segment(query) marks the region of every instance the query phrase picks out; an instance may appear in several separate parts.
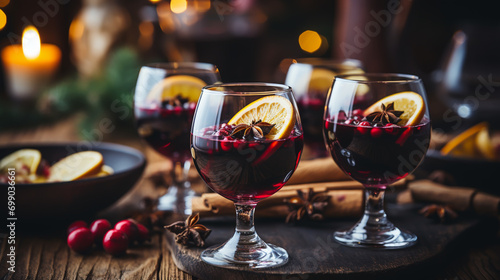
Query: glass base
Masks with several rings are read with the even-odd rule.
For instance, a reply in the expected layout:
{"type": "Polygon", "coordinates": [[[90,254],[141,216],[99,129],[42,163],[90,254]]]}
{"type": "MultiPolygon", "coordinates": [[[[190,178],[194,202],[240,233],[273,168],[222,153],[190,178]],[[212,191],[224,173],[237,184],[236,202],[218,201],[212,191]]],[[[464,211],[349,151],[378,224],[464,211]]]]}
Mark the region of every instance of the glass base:
{"type": "Polygon", "coordinates": [[[158,204],[157,209],[161,211],[173,212],[174,213],[186,215],[192,215],[191,204],[192,198],[196,196],[196,194],[190,187],[186,187],[170,186],[165,194],[158,199],[158,204]]]}
{"type": "Polygon", "coordinates": [[[409,232],[401,230],[389,223],[386,228],[370,228],[369,226],[361,224],[363,220],[355,226],[349,230],[345,231],[338,231],[333,234],[336,241],[344,245],[352,247],[358,247],[378,249],[397,249],[409,247],[417,243],[417,236],[409,232]]]}
{"type": "Polygon", "coordinates": [[[248,248],[241,247],[237,244],[233,243],[230,239],[226,244],[211,247],[203,251],[201,255],[202,260],[211,265],[220,267],[237,269],[246,268],[254,269],[276,267],[286,264],[288,260],[288,253],[282,248],[271,244],[267,244],[262,241],[262,244],[248,248]]]}

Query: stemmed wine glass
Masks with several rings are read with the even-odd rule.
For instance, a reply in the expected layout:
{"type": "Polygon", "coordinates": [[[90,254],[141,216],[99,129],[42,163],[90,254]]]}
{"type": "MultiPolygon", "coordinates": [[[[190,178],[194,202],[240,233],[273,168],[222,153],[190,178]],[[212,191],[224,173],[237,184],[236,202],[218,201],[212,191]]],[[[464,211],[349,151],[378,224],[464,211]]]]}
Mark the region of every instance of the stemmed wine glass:
{"type": "Polygon", "coordinates": [[[175,62],[171,63],[156,63],[143,66],[140,71],[135,91],[134,104],[135,119],[139,135],[155,150],[172,161],[173,167],[171,173],[172,183],[166,194],[158,199],[158,209],[187,215],[191,213],[191,199],[195,194],[191,189],[187,176],[191,163],[189,140],[192,120],[198,98],[202,88],[208,84],[213,84],[220,81],[220,74],[216,66],[206,63],[175,62]]]}
{"type": "Polygon", "coordinates": [[[343,171],[355,180],[361,182],[365,188],[365,209],[363,217],[354,227],[345,231],[337,231],[334,236],[337,241],[347,246],[393,249],[407,247],[413,245],[417,239],[415,235],[395,227],[387,218],[384,208],[384,194],[388,185],[405,177],[416,169],[424,157],[429,146],[431,129],[429,114],[427,109],[425,91],[421,80],[417,76],[398,74],[363,74],[353,75],[337,76],[328,96],[324,117],[324,138],[334,160],[343,171]]]}
{"type": "Polygon", "coordinates": [[[287,72],[285,84],[292,87],[297,103],[303,125],[306,146],[310,149],[312,158],[324,157],[328,156],[328,152],[325,148],[322,135],[323,119],[323,115],[327,94],[333,80],[337,75],[350,74],[360,74],[364,73],[361,62],[354,59],[333,60],[329,59],[313,58],[301,58],[293,61],[287,72]]]}
{"type": "Polygon", "coordinates": [[[200,255],[204,261],[215,266],[228,267],[264,268],[281,265],[287,262],[288,254],[284,249],[264,242],[256,233],[254,227],[254,211],[258,202],[278,191],[290,178],[298,165],[303,145],[302,128],[291,88],[285,85],[262,83],[241,83],[237,84],[224,84],[204,87],[199,100],[192,125],[191,146],[192,159],[200,175],[212,190],[235,203],[236,213],[236,227],[234,235],[224,244],[207,249],[200,255]]]}

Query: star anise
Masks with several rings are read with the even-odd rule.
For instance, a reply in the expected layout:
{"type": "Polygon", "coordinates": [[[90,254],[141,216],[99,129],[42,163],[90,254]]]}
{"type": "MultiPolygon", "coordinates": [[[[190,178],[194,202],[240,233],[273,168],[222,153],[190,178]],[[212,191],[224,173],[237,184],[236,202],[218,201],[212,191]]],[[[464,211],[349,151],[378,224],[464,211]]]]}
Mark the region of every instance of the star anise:
{"type": "Polygon", "coordinates": [[[211,232],[212,231],[203,225],[197,223],[199,220],[199,213],[190,215],[185,221],[179,221],[164,227],[168,230],[176,234],[175,241],[183,245],[193,245],[199,247],[204,246],[204,240],[208,237],[211,232]]]}
{"type": "Polygon", "coordinates": [[[255,139],[256,140],[264,139],[267,134],[271,131],[275,124],[271,124],[266,122],[263,122],[260,120],[257,121],[253,120],[250,125],[246,124],[240,124],[235,127],[232,131],[230,135],[232,137],[240,139],[251,140],[255,139]]]}
{"type": "Polygon", "coordinates": [[[436,219],[443,223],[444,222],[454,219],[458,217],[458,214],[450,207],[446,205],[442,205],[432,204],[423,208],[418,212],[426,217],[436,219]]]}
{"type": "Polygon", "coordinates": [[[394,110],[394,102],[387,104],[387,108],[382,102],[381,107],[382,111],[377,111],[372,113],[367,116],[366,115],[366,120],[373,123],[379,123],[386,124],[390,123],[392,124],[396,124],[402,119],[398,118],[404,113],[404,111],[400,111],[394,110]]]}
{"type": "Polygon", "coordinates": [[[308,189],[310,190],[306,193],[301,190],[297,190],[298,197],[293,197],[289,199],[285,199],[285,203],[288,205],[290,212],[287,216],[285,222],[287,223],[300,221],[306,218],[313,220],[321,220],[324,218],[322,212],[329,202],[330,196],[325,192],[314,192],[313,189],[308,189]]]}
{"type": "Polygon", "coordinates": [[[142,200],[143,207],[142,205],[142,210],[132,215],[133,219],[142,224],[151,230],[160,230],[164,227],[165,223],[164,222],[168,212],[157,210],[157,200],[147,197],[142,200]]]}

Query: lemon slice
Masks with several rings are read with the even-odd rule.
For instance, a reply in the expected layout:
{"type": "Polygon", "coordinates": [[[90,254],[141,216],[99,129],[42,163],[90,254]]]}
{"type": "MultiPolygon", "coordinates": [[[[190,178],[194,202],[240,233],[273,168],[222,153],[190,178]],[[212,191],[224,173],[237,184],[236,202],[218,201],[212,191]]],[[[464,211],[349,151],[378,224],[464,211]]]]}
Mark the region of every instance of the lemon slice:
{"type": "Polygon", "coordinates": [[[331,86],[334,79],[337,74],[337,73],[334,72],[330,70],[321,68],[314,68],[311,74],[311,75],[309,83],[309,89],[321,92],[323,92],[326,94],[331,86]]]}
{"type": "Polygon", "coordinates": [[[446,155],[456,156],[463,157],[472,157],[479,158],[484,157],[490,159],[495,159],[494,152],[489,136],[488,129],[488,123],[482,122],[464,131],[455,137],[446,144],[441,150],[441,154],[446,155]]]}
{"type": "Polygon", "coordinates": [[[102,155],[98,152],[92,151],[85,151],[70,155],[62,159],[53,165],[50,169],[50,175],[48,179],[49,182],[60,181],[71,181],[91,176],[97,174],[101,171],[103,164],[103,159],[102,155]]]}
{"type": "Polygon", "coordinates": [[[402,120],[397,124],[409,126],[413,126],[419,124],[423,117],[426,109],[424,100],[423,100],[422,96],[414,92],[409,91],[405,91],[388,96],[376,102],[364,111],[364,115],[366,116],[373,112],[381,110],[381,104],[384,104],[386,106],[390,103],[394,102],[394,110],[403,111],[405,112],[399,117],[402,120]]]}
{"type": "Polygon", "coordinates": [[[270,132],[270,133],[265,136],[268,139],[282,139],[289,136],[295,124],[295,115],[292,103],[286,98],[279,96],[267,96],[256,100],[243,108],[232,117],[228,124],[232,125],[245,124],[250,124],[254,121],[260,120],[275,125],[270,132]]]}
{"type": "Polygon", "coordinates": [[[0,170],[5,170],[9,168],[16,168],[17,163],[21,163],[25,165],[29,168],[30,174],[35,174],[38,168],[39,164],[41,160],[41,154],[38,150],[32,149],[21,149],[3,158],[0,162],[0,170]]]}
{"type": "Polygon", "coordinates": [[[155,102],[167,100],[171,99],[179,95],[183,98],[187,98],[191,102],[196,102],[198,99],[202,88],[207,84],[202,80],[194,76],[182,75],[176,75],[174,76],[170,76],[162,80],[154,86],[149,93],[146,99],[147,102],[155,102]]]}

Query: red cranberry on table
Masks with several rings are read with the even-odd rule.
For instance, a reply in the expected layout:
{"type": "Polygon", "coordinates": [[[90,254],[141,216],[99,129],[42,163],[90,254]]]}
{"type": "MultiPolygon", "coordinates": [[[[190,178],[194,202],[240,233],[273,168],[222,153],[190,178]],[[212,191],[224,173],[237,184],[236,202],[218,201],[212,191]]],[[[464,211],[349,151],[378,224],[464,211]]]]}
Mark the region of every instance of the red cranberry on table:
{"type": "Polygon", "coordinates": [[[114,229],[119,230],[126,234],[130,243],[132,243],[137,240],[139,233],[139,231],[135,221],[129,220],[122,220],[115,225],[114,229]]]}
{"type": "Polygon", "coordinates": [[[106,252],[113,255],[120,255],[125,253],[128,247],[129,240],[126,234],[120,230],[112,229],[107,232],[104,237],[103,242],[103,247],[106,252]]]}
{"type": "Polygon", "coordinates": [[[67,241],[68,246],[73,250],[76,252],[80,253],[84,253],[88,251],[89,251],[92,246],[94,240],[91,232],[88,228],[84,228],[82,227],[72,231],[68,236],[67,241]]]}
{"type": "Polygon", "coordinates": [[[137,224],[139,234],[138,235],[138,242],[141,243],[145,242],[145,241],[149,240],[149,231],[144,225],[137,223],[136,226],[137,224]]]}
{"type": "Polygon", "coordinates": [[[67,233],[69,234],[75,230],[81,228],[88,228],[88,224],[85,221],[81,220],[77,220],[69,225],[68,228],[67,233]]]}
{"type": "Polygon", "coordinates": [[[90,229],[94,239],[94,242],[98,245],[102,245],[103,239],[105,234],[112,228],[110,223],[108,220],[104,219],[98,219],[91,224],[90,229]]]}

